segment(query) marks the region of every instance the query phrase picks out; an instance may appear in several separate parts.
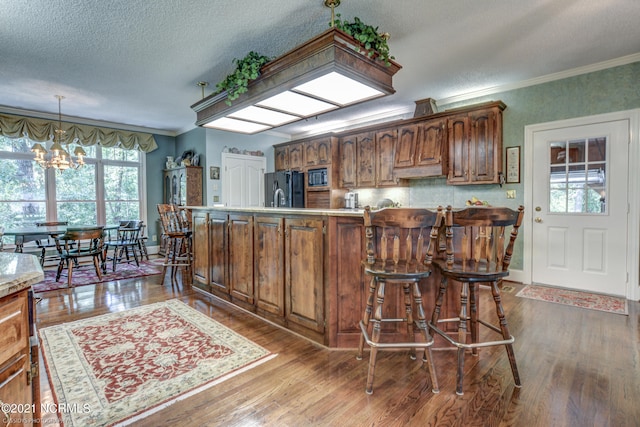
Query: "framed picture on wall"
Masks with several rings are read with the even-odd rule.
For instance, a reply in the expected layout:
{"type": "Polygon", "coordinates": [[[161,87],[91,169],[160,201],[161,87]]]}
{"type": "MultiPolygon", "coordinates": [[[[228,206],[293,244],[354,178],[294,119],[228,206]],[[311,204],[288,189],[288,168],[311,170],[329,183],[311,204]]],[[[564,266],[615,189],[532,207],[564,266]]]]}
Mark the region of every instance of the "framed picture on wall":
{"type": "Polygon", "coordinates": [[[220,178],[220,167],[211,166],[210,169],[210,179],[215,180],[219,180],[220,178]]]}
{"type": "Polygon", "coordinates": [[[506,150],[506,183],[520,183],[520,146],[514,147],[508,147],[506,150]]]}

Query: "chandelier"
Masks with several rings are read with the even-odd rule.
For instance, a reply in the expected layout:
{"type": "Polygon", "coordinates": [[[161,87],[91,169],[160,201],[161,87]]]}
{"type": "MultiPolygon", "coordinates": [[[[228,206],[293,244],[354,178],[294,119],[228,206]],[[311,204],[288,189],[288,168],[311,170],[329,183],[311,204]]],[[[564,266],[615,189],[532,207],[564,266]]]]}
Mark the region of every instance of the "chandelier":
{"type": "Polygon", "coordinates": [[[39,143],[35,143],[32,147],[31,151],[35,153],[35,160],[42,168],[47,169],[52,168],[61,171],[71,168],[76,169],[80,168],[85,164],[84,159],[86,153],[83,148],[79,146],[75,148],[74,153],[76,157],[75,161],[69,153],[70,142],[62,142],[66,132],[62,129],[61,114],[61,101],[65,97],[60,95],[54,95],[58,100],[59,118],[58,129],[55,129],[55,133],[52,145],[48,151],[39,143]],[[63,148],[63,143],[66,145],[63,148]]]}

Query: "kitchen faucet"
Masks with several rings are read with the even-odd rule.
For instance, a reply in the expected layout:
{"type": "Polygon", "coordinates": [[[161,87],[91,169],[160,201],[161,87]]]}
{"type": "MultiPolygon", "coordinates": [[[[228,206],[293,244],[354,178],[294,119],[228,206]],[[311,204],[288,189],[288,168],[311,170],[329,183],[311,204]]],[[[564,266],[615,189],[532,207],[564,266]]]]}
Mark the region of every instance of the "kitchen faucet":
{"type": "Polygon", "coordinates": [[[286,203],[284,190],[280,188],[277,188],[274,193],[273,200],[273,205],[274,207],[278,207],[283,205],[286,203]],[[280,195],[280,197],[277,196],[280,195]]]}

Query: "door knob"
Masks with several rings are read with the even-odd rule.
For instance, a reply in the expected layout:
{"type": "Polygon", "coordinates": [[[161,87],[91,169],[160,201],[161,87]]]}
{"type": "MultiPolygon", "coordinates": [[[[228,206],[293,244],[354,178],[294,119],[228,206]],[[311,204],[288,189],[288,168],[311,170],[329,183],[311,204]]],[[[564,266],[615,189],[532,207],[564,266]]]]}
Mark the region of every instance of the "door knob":
{"type": "Polygon", "coordinates": [[[538,217],[537,217],[533,220],[537,223],[541,223],[542,222],[542,218],[538,217]]]}

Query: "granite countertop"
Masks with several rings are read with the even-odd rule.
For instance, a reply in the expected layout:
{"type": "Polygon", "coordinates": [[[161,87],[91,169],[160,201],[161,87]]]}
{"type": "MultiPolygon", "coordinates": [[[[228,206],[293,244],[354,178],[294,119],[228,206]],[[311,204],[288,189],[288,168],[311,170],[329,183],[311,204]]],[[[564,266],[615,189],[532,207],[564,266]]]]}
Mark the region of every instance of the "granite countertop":
{"type": "Polygon", "coordinates": [[[212,206],[186,206],[185,208],[191,209],[192,211],[199,210],[205,210],[209,211],[213,210],[245,212],[252,213],[267,213],[280,214],[313,215],[342,216],[358,217],[362,217],[364,210],[362,209],[318,209],[308,208],[264,207],[242,208],[236,208],[212,206]]]}
{"type": "Polygon", "coordinates": [[[44,280],[44,273],[38,259],[35,255],[7,252],[0,252],[0,298],[30,287],[33,284],[44,280]]]}

